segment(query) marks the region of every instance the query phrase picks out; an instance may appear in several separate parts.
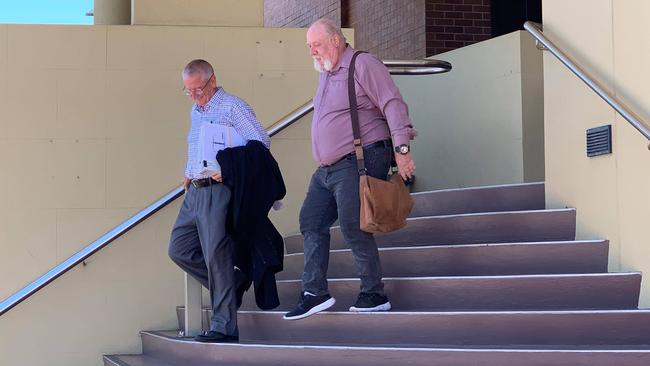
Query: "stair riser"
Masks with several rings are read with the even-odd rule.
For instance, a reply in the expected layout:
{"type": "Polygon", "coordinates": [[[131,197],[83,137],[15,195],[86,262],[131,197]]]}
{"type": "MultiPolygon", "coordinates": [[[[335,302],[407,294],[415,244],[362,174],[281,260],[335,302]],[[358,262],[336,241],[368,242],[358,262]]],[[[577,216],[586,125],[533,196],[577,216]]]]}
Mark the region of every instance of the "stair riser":
{"type": "MultiPolygon", "coordinates": [[[[526,310],[566,310],[589,309],[635,309],[638,305],[641,275],[625,276],[540,278],[494,278],[434,279],[396,280],[390,279],[385,281],[385,291],[389,296],[393,310],[398,311],[526,310]]],[[[356,280],[330,281],[329,292],[338,300],[330,311],[346,311],[355,302],[360,282],[356,280]]],[[[288,311],[293,307],[301,290],[301,284],[297,282],[281,282],[278,286],[281,304],[276,310],[288,311]]],[[[248,292],[244,299],[243,310],[257,310],[252,292],[248,292]]],[[[180,330],[184,327],[184,311],[181,306],[177,311],[180,330]]],[[[207,328],[211,314],[210,310],[204,309],[203,324],[207,328]]]]}
{"type": "MultiPolygon", "coordinates": [[[[598,243],[572,242],[563,243],[500,245],[464,246],[450,247],[407,248],[392,250],[379,250],[385,277],[416,276],[464,276],[487,275],[542,274],[600,273],[607,271],[608,251],[608,241],[598,243]]],[[[344,278],[357,277],[351,251],[331,252],[328,278],[344,278]]],[[[303,271],[304,255],[285,256],[284,270],[277,275],[277,279],[282,280],[300,279],[303,271]]]]}
{"type": "Polygon", "coordinates": [[[121,356],[104,356],[103,358],[104,366],[132,366],[127,362],[123,360],[121,356]]]}
{"type": "MultiPolygon", "coordinates": [[[[385,280],[385,290],[390,299],[393,309],[399,311],[528,310],[610,309],[637,309],[641,276],[631,276],[541,278],[537,277],[522,278],[452,279],[443,279],[385,280]]],[[[359,292],[360,280],[347,280],[345,281],[330,281],[329,288],[331,295],[338,300],[331,311],[346,311],[354,303],[359,292]]],[[[298,281],[278,283],[281,306],[275,310],[291,310],[296,302],[301,289],[301,283],[298,281]]],[[[248,291],[242,310],[258,310],[253,295],[248,291]]]]}
{"type": "Polygon", "coordinates": [[[562,351],[555,352],[533,351],[522,352],[510,351],[497,352],[489,351],[437,350],[433,351],[369,349],[288,348],[244,347],[190,343],[178,344],[143,334],[143,346],[145,353],[181,365],[193,365],[220,364],[234,366],[254,365],[275,366],[302,366],[306,365],[325,366],[388,366],[401,365],[424,366],[465,366],[470,365],[493,366],[525,365],[530,366],[647,366],[650,362],[650,353],[636,352],[622,353],[585,353],[562,351]]]}
{"type": "Polygon", "coordinates": [[[126,366],[122,364],[121,365],[119,361],[113,358],[109,358],[105,357],[103,359],[104,366],[126,366]]]}
{"type": "Polygon", "coordinates": [[[239,326],[242,339],[257,342],[272,339],[277,342],[304,343],[320,342],[342,344],[431,346],[436,345],[452,346],[523,345],[541,345],[545,346],[560,345],[576,346],[583,345],[650,345],[650,314],[642,313],[607,314],[603,313],[589,314],[486,313],[432,314],[421,313],[403,314],[365,314],[331,313],[320,314],[298,321],[287,321],[282,319],[281,313],[244,313],[239,315],[239,326]]]}
{"type": "MultiPolygon", "coordinates": [[[[376,234],[375,237],[378,247],[396,247],[430,245],[516,242],[560,241],[575,240],[575,210],[561,210],[559,211],[537,211],[471,215],[410,219],[406,228],[387,234],[376,234]]],[[[293,235],[285,238],[285,244],[288,253],[297,253],[303,251],[303,239],[301,235],[293,235]]],[[[331,230],[331,249],[347,249],[340,228],[336,227],[331,230]]]]}
{"type": "Polygon", "coordinates": [[[530,184],[453,190],[436,191],[416,194],[412,195],[414,202],[414,206],[411,212],[411,217],[459,214],[484,212],[520,211],[527,210],[540,210],[545,208],[545,195],[543,183],[530,184]]]}

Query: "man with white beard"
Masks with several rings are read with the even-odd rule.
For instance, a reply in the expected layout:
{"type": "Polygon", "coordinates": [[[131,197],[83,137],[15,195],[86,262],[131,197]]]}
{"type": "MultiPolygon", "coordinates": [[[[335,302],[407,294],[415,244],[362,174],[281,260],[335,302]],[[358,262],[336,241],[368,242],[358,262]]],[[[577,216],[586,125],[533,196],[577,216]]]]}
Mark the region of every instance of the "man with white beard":
{"type": "MultiPolygon", "coordinates": [[[[354,150],[352,126],[348,96],[348,74],[355,50],[347,43],[340,29],[333,21],[323,18],[312,24],[307,33],[307,43],[316,69],[320,74],[319,84],[314,99],[314,109],[312,125],[312,153],[319,165],[312,177],[300,214],[300,229],[304,239],[305,264],[302,279],[302,289],[296,308],[285,314],[284,319],[293,320],[301,319],[327,309],[334,305],[335,299],[329,295],[327,279],[330,244],[330,227],[338,218],[344,239],[351,248],[358,274],[361,280],[361,290],[356,303],[348,309],[355,312],[384,311],[390,310],[391,305],[384,292],[381,266],[377,246],[373,235],[360,229],[359,173],[354,150]]],[[[409,179],[416,170],[411,156],[409,142],[416,136],[408,114],[408,108],[387,69],[379,59],[367,53],[362,53],[356,58],[354,75],[359,123],[367,174],[376,178],[386,179],[394,157],[402,179],[409,179]]]]}

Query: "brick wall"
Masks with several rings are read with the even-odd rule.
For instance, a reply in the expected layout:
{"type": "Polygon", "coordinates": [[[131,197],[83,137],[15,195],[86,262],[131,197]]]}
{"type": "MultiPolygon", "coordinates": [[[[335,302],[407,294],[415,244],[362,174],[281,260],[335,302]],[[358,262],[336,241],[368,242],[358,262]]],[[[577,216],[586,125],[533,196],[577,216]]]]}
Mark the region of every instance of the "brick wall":
{"type": "Polygon", "coordinates": [[[358,49],[369,51],[384,59],[403,59],[420,58],[448,51],[491,38],[491,0],[309,0],[264,0],[264,22],[266,27],[306,27],[319,18],[326,16],[345,27],[355,28],[355,44],[358,49]]]}
{"type": "Polygon", "coordinates": [[[333,20],[340,25],[341,23],[341,0],[264,0],[264,23],[265,27],[307,27],[312,23],[322,17],[327,17],[333,20]]]}
{"type": "Polygon", "coordinates": [[[342,22],[344,26],[355,28],[355,45],[357,49],[368,51],[383,59],[403,59],[422,58],[426,56],[425,9],[425,0],[349,0],[344,2],[342,22]]]}
{"type": "Polygon", "coordinates": [[[491,0],[426,0],[426,55],[432,55],[449,51],[491,38],[491,0]]]}

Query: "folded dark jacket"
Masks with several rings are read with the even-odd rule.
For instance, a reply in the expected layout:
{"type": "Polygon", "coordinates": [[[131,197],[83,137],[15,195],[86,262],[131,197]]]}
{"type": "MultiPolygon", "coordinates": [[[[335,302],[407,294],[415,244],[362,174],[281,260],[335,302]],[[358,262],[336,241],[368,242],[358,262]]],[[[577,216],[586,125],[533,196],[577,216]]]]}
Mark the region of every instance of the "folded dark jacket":
{"type": "Polygon", "coordinates": [[[241,271],[238,275],[238,299],[250,287],[251,281],[254,285],[256,305],[261,309],[269,310],[279,306],[279,298],[276,285],[275,274],[283,270],[284,245],[283,239],[268,217],[268,213],[275,201],[283,198],[287,191],[278,164],[268,149],[259,141],[251,140],[244,146],[224,149],[218,153],[217,160],[220,166],[224,184],[231,190],[231,198],[226,225],[226,230],[236,244],[235,257],[235,264],[241,271]]]}

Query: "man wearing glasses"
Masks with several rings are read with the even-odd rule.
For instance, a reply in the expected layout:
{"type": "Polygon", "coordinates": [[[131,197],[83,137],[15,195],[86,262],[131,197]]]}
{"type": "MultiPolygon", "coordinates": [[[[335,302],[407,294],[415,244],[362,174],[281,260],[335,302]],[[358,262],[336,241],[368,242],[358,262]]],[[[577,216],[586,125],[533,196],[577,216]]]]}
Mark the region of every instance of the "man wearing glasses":
{"type": "Polygon", "coordinates": [[[270,144],[270,138],[258,121],[251,107],[243,100],[226,92],[223,88],[218,86],[212,66],[206,60],[193,60],[184,68],[182,75],[184,86],[183,90],[194,102],[191,111],[191,124],[188,136],[188,155],[183,182],[186,193],[185,198],[172,231],[169,248],[169,257],[186,272],[202,283],[210,292],[213,311],[209,331],[196,337],[197,342],[238,342],[237,311],[235,280],[235,273],[233,261],[234,243],[226,233],[226,217],[231,196],[231,192],[227,186],[221,183],[222,179],[220,172],[211,176],[205,171],[200,159],[201,148],[199,140],[202,123],[220,124],[234,128],[245,140],[258,140],[268,148],[270,144]]]}

